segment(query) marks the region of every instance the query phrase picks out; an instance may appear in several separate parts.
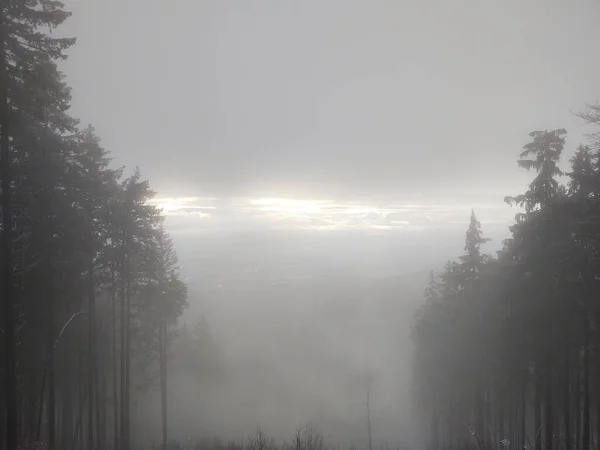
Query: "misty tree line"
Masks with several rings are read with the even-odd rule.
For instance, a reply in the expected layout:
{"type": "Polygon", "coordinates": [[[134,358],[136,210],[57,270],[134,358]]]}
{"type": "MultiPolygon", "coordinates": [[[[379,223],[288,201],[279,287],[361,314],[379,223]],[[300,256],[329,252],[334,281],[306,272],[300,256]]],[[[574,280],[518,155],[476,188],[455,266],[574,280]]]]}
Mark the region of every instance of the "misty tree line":
{"type": "Polygon", "coordinates": [[[108,156],[91,127],[82,127],[69,113],[71,93],[57,64],[76,40],[56,36],[53,32],[70,15],[57,0],[0,0],[0,91],[1,257],[2,319],[0,325],[0,418],[1,449],[14,450],[42,441],[48,449],[131,448],[132,397],[138,389],[144,389],[160,380],[164,416],[166,405],[166,348],[173,324],[186,305],[186,286],[179,276],[176,257],[171,241],[163,228],[160,211],[148,203],[154,193],[137,171],[125,178],[122,169],[110,169],[108,156]]]}
{"type": "MultiPolygon", "coordinates": [[[[510,229],[511,235],[496,258],[482,254],[481,246],[487,241],[473,212],[466,236],[465,253],[455,262],[449,262],[437,278],[433,274],[425,291],[426,302],[416,315],[412,332],[415,345],[415,397],[420,415],[427,425],[428,449],[478,448],[597,449],[600,432],[600,134],[592,134],[590,145],[580,145],[570,161],[570,171],[563,174],[558,166],[565,142],[566,130],[531,132],[531,142],[524,146],[518,161],[520,167],[536,173],[525,194],[505,198],[505,202],[523,207],[510,229]]],[[[580,116],[589,124],[600,125],[600,106],[591,106],[580,116]]]]}

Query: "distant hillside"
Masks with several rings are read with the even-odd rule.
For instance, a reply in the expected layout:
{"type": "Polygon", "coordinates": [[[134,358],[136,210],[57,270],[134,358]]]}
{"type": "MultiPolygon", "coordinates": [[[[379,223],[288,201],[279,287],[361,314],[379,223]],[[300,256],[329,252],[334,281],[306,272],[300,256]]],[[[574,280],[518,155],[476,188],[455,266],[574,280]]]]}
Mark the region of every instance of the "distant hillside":
{"type": "Polygon", "coordinates": [[[189,293],[190,308],[183,319],[190,325],[203,315],[222,351],[222,375],[216,380],[204,380],[191,373],[174,374],[173,395],[178,403],[199,411],[196,416],[177,420],[177,433],[217,432],[226,437],[241,437],[260,423],[268,425],[268,432],[286,438],[299,422],[317,419],[335,443],[349,438],[356,444],[366,437],[364,426],[364,388],[360,381],[368,372],[374,375],[376,382],[373,396],[375,445],[394,444],[400,435],[407,435],[411,432],[410,405],[411,354],[410,327],[414,311],[421,302],[429,271],[394,265],[394,252],[379,241],[354,243],[345,239],[326,240],[275,236],[271,240],[260,237],[251,242],[238,236],[231,239],[216,239],[202,247],[200,242],[182,252],[181,261],[190,280],[189,293]]]}

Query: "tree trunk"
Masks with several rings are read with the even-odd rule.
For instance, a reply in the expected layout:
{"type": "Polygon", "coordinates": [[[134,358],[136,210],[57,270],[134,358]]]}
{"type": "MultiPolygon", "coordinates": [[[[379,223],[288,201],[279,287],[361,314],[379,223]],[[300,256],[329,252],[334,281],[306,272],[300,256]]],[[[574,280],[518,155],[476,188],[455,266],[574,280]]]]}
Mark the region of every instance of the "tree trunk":
{"type": "Polygon", "coordinates": [[[54,317],[54,272],[50,260],[48,260],[48,297],[47,301],[48,305],[48,315],[47,319],[48,327],[48,367],[47,371],[48,383],[48,450],[54,450],[56,445],[56,439],[55,435],[56,429],[56,399],[55,376],[55,346],[54,317]]]}
{"type": "Polygon", "coordinates": [[[582,427],[581,418],[581,366],[580,355],[577,358],[576,372],[575,389],[575,409],[574,407],[575,415],[575,434],[574,447],[579,450],[581,443],[581,425],[582,427]]]}
{"type": "MultiPolygon", "coordinates": [[[[67,341],[64,346],[68,346],[64,354],[64,373],[63,377],[62,412],[60,439],[61,450],[69,450],[72,444],[73,426],[73,413],[74,409],[73,400],[73,365],[74,367],[72,356],[75,348],[72,341],[67,341]]],[[[68,296],[65,310],[67,317],[71,316],[74,311],[68,296]]]]}
{"type": "Polygon", "coordinates": [[[583,378],[583,407],[582,446],[582,450],[590,450],[590,393],[589,370],[590,359],[589,332],[589,326],[586,319],[584,327],[584,345],[583,378]]]}
{"type": "Polygon", "coordinates": [[[565,336],[564,362],[563,389],[563,409],[565,445],[565,450],[571,450],[572,445],[571,440],[571,425],[570,402],[570,366],[569,343],[567,338],[565,336]]]}
{"type": "Polygon", "coordinates": [[[88,393],[88,426],[87,445],[88,450],[94,450],[94,414],[98,388],[97,385],[95,341],[95,302],[93,262],[93,258],[90,252],[88,263],[88,278],[87,282],[88,304],[89,315],[88,320],[88,393]]]}
{"type": "Polygon", "coordinates": [[[484,434],[482,437],[485,436],[484,443],[487,449],[492,447],[493,435],[491,427],[492,425],[492,391],[489,376],[486,376],[486,382],[487,384],[485,396],[486,401],[485,404],[485,411],[484,434]]]}
{"type": "Polygon", "coordinates": [[[542,439],[541,433],[542,429],[541,408],[541,399],[542,395],[541,391],[542,389],[540,371],[540,365],[536,361],[536,371],[534,391],[534,423],[535,443],[535,450],[542,450],[542,439]]]}
{"type": "Polygon", "coordinates": [[[553,450],[554,437],[553,439],[554,432],[553,423],[554,419],[553,414],[553,365],[551,357],[548,354],[546,364],[545,391],[545,400],[544,404],[545,408],[544,414],[545,424],[545,429],[544,450],[553,450]]]}
{"type": "Polygon", "coordinates": [[[5,430],[6,420],[5,415],[6,407],[4,387],[5,380],[4,377],[5,371],[6,369],[4,364],[6,359],[5,356],[5,350],[4,337],[3,333],[0,333],[0,386],[2,387],[0,390],[0,449],[4,450],[5,440],[5,430]]]}
{"type": "Polygon", "coordinates": [[[595,433],[596,438],[595,441],[596,443],[595,448],[598,448],[598,444],[600,443],[600,344],[596,344],[595,361],[595,369],[596,369],[594,378],[595,382],[595,392],[596,420],[595,433]]]}
{"type": "Polygon", "coordinates": [[[18,410],[16,366],[15,319],[15,304],[13,292],[12,220],[11,183],[11,169],[9,139],[9,108],[7,94],[8,76],[7,78],[6,41],[7,34],[6,27],[6,19],[0,7],[0,162],[2,221],[2,268],[3,272],[2,281],[3,286],[4,344],[5,371],[4,378],[5,423],[5,450],[16,450],[17,446],[19,428],[18,423],[19,415],[18,410]]]}
{"type": "Polygon", "coordinates": [[[161,405],[162,417],[162,434],[163,450],[167,450],[168,444],[168,440],[167,427],[168,423],[167,410],[167,372],[166,351],[167,347],[166,340],[166,322],[162,318],[159,327],[159,343],[160,349],[159,353],[160,363],[161,405]]]}
{"type": "Polygon", "coordinates": [[[510,443],[516,442],[515,435],[515,421],[516,417],[515,402],[515,396],[511,394],[508,407],[508,435],[507,437],[510,443]]]}
{"type": "Polygon", "coordinates": [[[132,449],[131,416],[131,350],[132,346],[131,335],[131,285],[130,274],[128,270],[128,276],[126,280],[126,308],[125,325],[126,329],[125,336],[126,349],[125,354],[125,368],[126,380],[125,389],[126,395],[124,401],[126,407],[126,411],[124,417],[126,439],[124,444],[122,450],[128,450],[132,449]]]}
{"type": "Polygon", "coordinates": [[[64,396],[62,407],[62,425],[61,440],[62,450],[67,450],[70,448],[73,431],[73,410],[74,408],[72,398],[72,384],[71,369],[69,364],[66,365],[64,396]]]}
{"type": "Polygon", "coordinates": [[[113,440],[114,450],[119,450],[119,409],[118,386],[118,378],[117,373],[118,369],[117,348],[117,316],[116,293],[116,288],[115,275],[113,271],[112,275],[111,296],[112,332],[112,357],[113,361],[112,368],[113,381],[112,379],[113,395],[113,440]]]}
{"type": "Polygon", "coordinates": [[[481,380],[478,379],[475,392],[475,415],[476,433],[475,437],[479,445],[484,445],[485,440],[484,417],[484,394],[481,380]]]}
{"type": "Polygon", "coordinates": [[[520,402],[520,414],[519,419],[520,419],[519,442],[519,448],[523,448],[527,443],[527,419],[526,415],[527,411],[527,377],[523,376],[521,383],[520,402]]]}
{"type": "MultiPolygon", "coordinates": [[[[497,443],[501,442],[506,437],[505,432],[505,419],[504,415],[505,411],[505,398],[502,392],[498,392],[498,405],[497,412],[498,410],[497,423],[497,431],[498,429],[497,438],[497,443]]],[[[496,444],[497,447],[500,444],[496,444]]]]}
{"type": "Polygon", "coordinates": [[[120,397],[121,403],[120,420],[120,429],[119,450],[128,450],[128,440],[126,422],[127,411],[126,407],[127,399],[127,392],[126,387],[127,383],[126,372],[126,360],[127,346],[126,342],[127,338],[126,334],[127,328],[127,312],[125,288],[125,278],[126,274],[124,273],[122,278],[121,301],[121,347],[120,380],[120,397]]]}
{"type": "Polygon", "coordinates": [[[124,271],[122,283],[123,284],[122,319],[122,356],[121,379],[121,435],[120,450],[130,450],[130,358],[131,346],[130,331],[131,327],[130,320],[130,294],[131,286],[129,260],[129,246],[127,241],[125,248],[124,263],[124,271]]]}
{"type": "MultiPolygon", "coordinates": [[[[102,450],[106,448],[107,438],[107,409],[106,405],[107,401],[107,376],[101,376],[99,384],[99,391],[97,412],[98,416],[98,432],[97,436],[98,442],[98,448],[102,450]]],[[[103,359],[101,360],[106,361],[109,359],[103,359]]]]}
{"type": "Polygon", "coordinates": [[[77,448],[83,448],[83,432],[81,424],[83,423],[83,413],[84,415],[83,406],[84,391],[83,380],[83,368],[82,370],[83,362],[83,357],[80,350],[78,357],[78,367],[79,379],[78,394],[77,417],[77,423],[75,431],[75,444],[77,448]]]}

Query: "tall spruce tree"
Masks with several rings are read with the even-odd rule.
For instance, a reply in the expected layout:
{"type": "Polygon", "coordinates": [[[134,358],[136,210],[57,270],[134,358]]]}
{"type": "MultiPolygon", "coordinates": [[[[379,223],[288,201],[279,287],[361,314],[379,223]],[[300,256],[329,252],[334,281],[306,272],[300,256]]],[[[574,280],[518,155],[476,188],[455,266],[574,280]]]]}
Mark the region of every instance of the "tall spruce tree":
{"type": "MultiPolygon", "coordinates": [[[[158,311],[152,302],[143,302],[144,288],[164,254],[156,244],[157,233],[170,240],[160,225],[160,211],[149,204],[152,192],[138,172],[123,180],[123,170],[110,170],[108,156],[91,127],[80,129],[77,120],[69,116],[70,91],[57,65],[75,40],[55,37],[52,31],[70,17],[61,2],[53,0],[0,1],[0,174],[2,178],[2,301],[2,389],[1,404],[6,420],[2,427],[6,450],[12,450],[27,440],[43,440],[48,448],[103,448],[110,438],[123,449],[130,448],[130,411],[131,383],[141,383],[138,374],[131,374],[131,364],[147,359],[142,341],[148,333],[158,333],[157,321],[171,326],[185,306],[186,285],[179,279],[176,266],[170,268],[165,281],[167,295],[158,311]],[[117,425],[108,428],[111,418],[117,425]],[[111,376],[121,371],[122,377],[111,376]]],[[[164,357],[169,340],[164,337],[161,348],[164,357]]],[[[159,376],[146,382],[158,384],[159,376]]]]}

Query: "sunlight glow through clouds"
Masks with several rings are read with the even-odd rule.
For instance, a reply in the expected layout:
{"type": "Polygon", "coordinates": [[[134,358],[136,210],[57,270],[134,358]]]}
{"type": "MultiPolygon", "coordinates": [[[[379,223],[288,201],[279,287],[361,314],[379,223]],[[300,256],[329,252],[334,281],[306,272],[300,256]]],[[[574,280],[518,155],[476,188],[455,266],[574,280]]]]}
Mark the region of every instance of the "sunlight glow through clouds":
{"type": "Polygon", "coordinates": [[[515,211],[500,201],[494,202],[471,198],[432,198],[428,201],[419,202],[405,198],[405,202],[393,201],[373,201],[373,203],[306,199],[276,198],[234,198],[222,199],[202,197],[181,197],[179,198],[157,198],[151,202],[162,209],[170,225],[189,230],[265,228],[270,229],[293,229],[323,231],[345,230],[410,231],[430,230],[452,227],[462,227],[467,226],[471,209],[474,208],[482,224],[495,227],[504,227],[513,222],[515,211]]]}
{"type": "Polygon", "coordinates": [[[149,202],[162,210],[165,216],[187,216],[191,215],[202,218],[207,218],[211,215],[205,210],[215,210],[216,206],[203,206],[199,205],[199,201],[202,200],[209,201],[215,199],[201,199],[197,197],[182,197],[180,198],[156,198],[149,202]]]}
{"type": "Polygon", "coordinates": [[[288,215],[291,217],[313,214],[317,214],[322,211],[322,207],[328,203],[327,201],[320,201],[300,200],[276,198],[261,198],[257,199],[252,199],[248,202],[262,211],[269,212],[276,212],[282,214],[288,215]]]}

